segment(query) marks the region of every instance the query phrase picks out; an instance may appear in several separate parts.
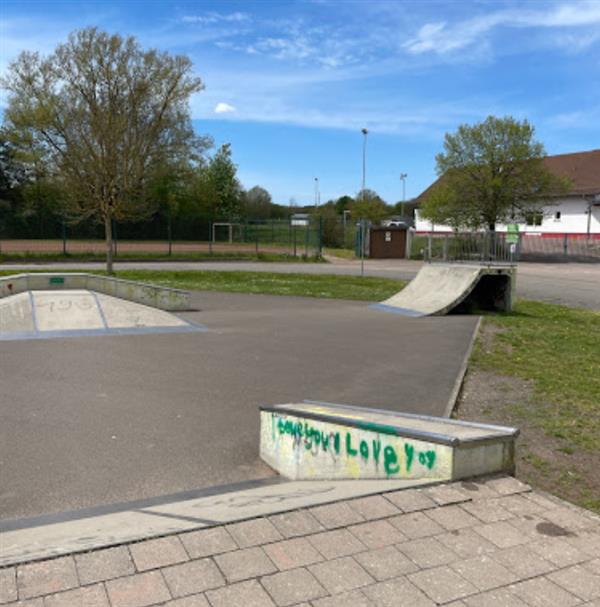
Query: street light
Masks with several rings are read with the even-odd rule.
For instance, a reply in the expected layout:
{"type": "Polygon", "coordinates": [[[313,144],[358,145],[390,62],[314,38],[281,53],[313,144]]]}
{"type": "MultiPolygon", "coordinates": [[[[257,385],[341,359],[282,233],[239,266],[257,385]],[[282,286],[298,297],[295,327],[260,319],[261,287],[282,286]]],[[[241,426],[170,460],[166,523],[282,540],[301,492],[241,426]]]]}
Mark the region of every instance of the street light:
{"type": "Polygon", "coordinates": [[[402,182],[402,196],[401,213],[403,218],[404,218],[405,212],[405,182],[407,177],[407,173],[401,173],[400,175],[400,179],[402,182]]]}
{"type": "Polygon", "coordinates": [[[314,178],[315,184],[315,210],[317,210],[318,205],[320,201],[319,182],[319,179],[320,178],[316,177],[314,178]]]}
{"type": "MultiPolygon", "coordinates": [[[[365,200],[366,176],[366,148],[368,131],[367,127],[360,130],[363,135],[363,152],[362,175],[362,199],[365,200]]],[[[360,242],[361,264],[361,276],[364,276],[364,260],[365,238],[365,222],[364,218],[360,218],[360,242]]]]}
{"type": "Polygon", "coordinates": [[[366,149],[368,130],[367,128],[363,128],[361,131],[364,136],[363,141],[363,151],[362,174],[362,191],[363,199],[365,194],[366,172],[366,149]]]}

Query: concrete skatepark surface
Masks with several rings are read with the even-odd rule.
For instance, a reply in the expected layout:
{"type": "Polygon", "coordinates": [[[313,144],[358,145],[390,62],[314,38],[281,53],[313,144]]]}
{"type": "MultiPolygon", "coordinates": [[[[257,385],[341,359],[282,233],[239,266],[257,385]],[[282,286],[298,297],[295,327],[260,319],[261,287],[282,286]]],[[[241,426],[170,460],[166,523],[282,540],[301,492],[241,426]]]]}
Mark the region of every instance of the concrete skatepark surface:
{"type": "Polygon", "coordinates": [[[180,313],[180,319],[204,324],[208,330],[201,333],[131,335],[14,342],[3,346],[0,381],[3,396],[0,412],[0,518],[11,519],[123,501],[271,476],[274,472],[258,459],[258,405],[309,399],[333,401],[443,416],[478,321],[477,317],[425,318],[417,323],[395,315],[381,314],[360,302],[216,293],[193,293],[192,304],[199,312],[180,313]]]}
{"type": "Polygon", "coordinates": [[[35,339],[89,335],[124,334],[140,332],[178,332],[200,329],[196,326],[191,324],[168,312],[122,299],[88,290],[76,290],[30,291],[13,295],[0,299],[0,340],[35,339]]]}

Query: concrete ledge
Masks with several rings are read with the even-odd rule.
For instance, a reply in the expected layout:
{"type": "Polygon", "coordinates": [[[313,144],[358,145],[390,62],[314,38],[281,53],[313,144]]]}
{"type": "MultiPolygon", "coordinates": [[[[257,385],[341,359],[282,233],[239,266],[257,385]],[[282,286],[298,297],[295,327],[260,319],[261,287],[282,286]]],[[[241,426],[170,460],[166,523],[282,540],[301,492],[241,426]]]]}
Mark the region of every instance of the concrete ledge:
{"type": "Polygon", "coordinates": [[[110,277],[83,273],[29,273],[0,277],[0,298],[28,291],[61,289],[78,290],[89,290],[102,293],[168,311],[184,311],[190,309],[190,293],[183,290],[168,288],[110,277]]]}
{"type": "Polygon", "coordinates": [[[514,443],[518,434],[518,429],[344,405],[312,402],[261,407],[261,458],[282,475],[294,480],[405,479],[454,480],[499,472],[512,472],[514,468],[514,443]]]}

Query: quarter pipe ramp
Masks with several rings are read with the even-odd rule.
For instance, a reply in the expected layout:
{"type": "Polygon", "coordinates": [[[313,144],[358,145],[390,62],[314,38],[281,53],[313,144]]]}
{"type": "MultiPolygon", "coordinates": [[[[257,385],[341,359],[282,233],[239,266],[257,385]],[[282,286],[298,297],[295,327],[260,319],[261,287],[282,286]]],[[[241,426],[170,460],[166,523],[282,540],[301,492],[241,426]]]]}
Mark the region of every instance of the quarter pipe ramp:
{"type": "Polygon", "coordinates": [[[514,289],[517,270],[511,266],[484,266],[460,264],[426,264],[417,275],[403,290],[384,301],[371,307],[386,311],[414,317],[455,313],[466,313],[479,309],[490,309],[509,312],[512,308],[512,296],[514,289]]]}

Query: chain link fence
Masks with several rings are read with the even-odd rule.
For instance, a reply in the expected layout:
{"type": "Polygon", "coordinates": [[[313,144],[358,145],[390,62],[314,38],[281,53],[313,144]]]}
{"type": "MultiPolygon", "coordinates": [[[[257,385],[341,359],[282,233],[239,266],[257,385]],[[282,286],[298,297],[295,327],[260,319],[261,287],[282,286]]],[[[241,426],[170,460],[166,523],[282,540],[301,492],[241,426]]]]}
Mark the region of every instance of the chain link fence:
{"type": "MultiPolygon", "coordinates": [[[[323,222],[317,218],[301,222],[289,220],[247,220],[240,222],[189,221],[185,223],[165,220],[142,224],[113,224],[113,248],[116,259],[153,258],[157,257],[186,258],[213,256],[240,258],[251,256],[272,254],[297,258],[321,257],[323,222]]],[[[105,255],[106,249],[102,226],[73,226],[66,223],[48,225],[16,237],[0,234],[0,260],[42,257],[80,257],[105,255]]]]}

